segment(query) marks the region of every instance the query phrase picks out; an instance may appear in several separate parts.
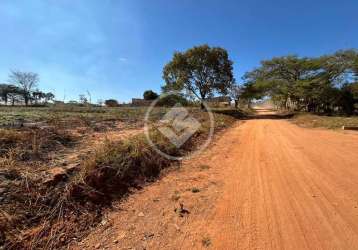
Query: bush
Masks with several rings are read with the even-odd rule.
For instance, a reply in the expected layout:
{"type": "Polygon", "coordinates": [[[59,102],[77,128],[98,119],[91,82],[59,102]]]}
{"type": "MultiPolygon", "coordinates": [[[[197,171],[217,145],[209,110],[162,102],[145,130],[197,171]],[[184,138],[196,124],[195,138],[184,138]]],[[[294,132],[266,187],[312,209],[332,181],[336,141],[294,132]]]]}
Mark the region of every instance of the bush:
{"type": "Polygon", "coordinates": [[[114,99],[110,99],[105,101],[105,105],[108,107],[118,107],[119,105],[118,101],[114,99]]]}
{"type": "Polygon", "coordinates": [[[188,106],[189,102],[188,101],[185,97],[179,95],[173,94],[168,94],[170,95],[165,95],[165,96],[160,98],[158,102],[158,106],[167,106],[171,107],[179,103],[180,104],[184,106],[188,106]]]}
{"type": "Polygon", "coordinates": [[[158,98],[159,96],[159,95],[151,90],[148,90],[144,92],[143,97],[145,100],[154,100],[158,98]]]}
{"type": "MultiPolygon", "coordinates": [[[[119,194],[126,192],[127,187],[131,186],[135,186],[142,182],[149,181],[158,176],[162,170],[170,165],[172,161],[158,154],[148,143],[144,133],[128,140],[115,142],[107,141],[103,148],[99,149],[93,157],[87,160],[83,167],[80,179],[84,182],[74,186],[72,190],[72,196],[77,199],[84,200],[89,200],[96,203],[110,200],[110,196],[116,193],[119,194]]],[[[168,154],[180,156],[184,152],[179,150],[174,146],[161,134],[157,131],[152,133],[151,137],[155,142],[159,149],[168,154]]],[[[184,151],[191,149],[192,142],[188,142],[184,151]]]]}

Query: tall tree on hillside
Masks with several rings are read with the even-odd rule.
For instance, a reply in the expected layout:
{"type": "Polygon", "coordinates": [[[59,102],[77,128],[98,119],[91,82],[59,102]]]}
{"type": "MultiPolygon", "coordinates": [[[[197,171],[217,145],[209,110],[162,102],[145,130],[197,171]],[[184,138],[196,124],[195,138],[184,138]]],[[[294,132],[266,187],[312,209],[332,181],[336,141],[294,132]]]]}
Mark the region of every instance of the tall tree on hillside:
{"type": "Polygon", "coordinates": [[[31,94],[34,88],[36,88],[39,81],[39,77],[38,74],[30,72],[12,71],[11,72],[9,76],[9,79],[11,83],[17,86],[21,89],[23,98],[25,102],[25,104],[27,107],[31,98],[31,94]]]}
{"type": "Polygon", "coordinates": [[[201,105],[204,109],[203,102],[205,99],[214,95],[214,93],[227,94],[230,87],[235,81],[233,75],[233,63],[229,58],[227,51],[225,49],[217,47],[210,47],[207,45],[194,47],[184,52],[175,52],[171,61],[163,68],[163,77],[165,81],[163,88],[164,91],[169,91],[173,90],[180,91],[184,90],[192,94],[202,101],[201,105]]]}

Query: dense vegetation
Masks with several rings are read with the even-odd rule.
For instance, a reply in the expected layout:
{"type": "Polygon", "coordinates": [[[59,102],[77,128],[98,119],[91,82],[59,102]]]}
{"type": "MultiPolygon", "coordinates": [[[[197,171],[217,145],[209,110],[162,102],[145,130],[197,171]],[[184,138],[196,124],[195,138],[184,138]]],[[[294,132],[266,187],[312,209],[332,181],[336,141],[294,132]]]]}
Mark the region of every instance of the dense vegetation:
{"type": "Polygon", "coordinates": [[[350,115],[357,111],[358,95],[358,54],[357,50],[343,50],[331,55],[325,55],[317,58],[301,57],[292,55],[280,57],[276,57],[269,60],[262,61],[260,66],[252,71],[245,74],[241,98],[249,101],[266,97],[270,97],[278,107],[286,109],[322,113],[330,113],[335,112],[350,115]]]}

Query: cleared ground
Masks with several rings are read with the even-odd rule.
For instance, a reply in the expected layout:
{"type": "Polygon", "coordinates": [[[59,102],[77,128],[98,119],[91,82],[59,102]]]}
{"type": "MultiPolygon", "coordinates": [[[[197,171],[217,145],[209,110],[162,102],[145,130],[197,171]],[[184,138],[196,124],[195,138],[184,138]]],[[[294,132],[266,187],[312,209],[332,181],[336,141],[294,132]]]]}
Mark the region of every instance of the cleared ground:
{"type": "Polygon", "coordinates": [[[94,248],[125,249],[129,248],[142,249],[198,249],[202,248],[223,249],[358,249],[358,132],[343,133],[325,130],[301,128],[285,120],[267,119],[255,119],[239,123],[221,135],[210,149],[198,158],[184,162],[180,170],[171,172],[160,180],[129,197],[127,201],[114,206],[100,227],[96,228],[89,237],[74,248],[94,248]]]}

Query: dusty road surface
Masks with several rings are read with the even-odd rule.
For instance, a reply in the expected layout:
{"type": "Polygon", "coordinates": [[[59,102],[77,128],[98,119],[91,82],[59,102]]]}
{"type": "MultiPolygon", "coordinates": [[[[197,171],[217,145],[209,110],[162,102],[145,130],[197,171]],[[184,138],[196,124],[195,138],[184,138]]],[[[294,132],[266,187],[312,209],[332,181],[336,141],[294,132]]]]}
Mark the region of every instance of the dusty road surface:
{"type": "Polygon", "coordinates": [[[201,156],[183,163],[180,169],[172,171],[156,182],[133,194],[125,201],[114,206],[103,223],[90,234],[88,238],[73,248],[122,249],[314,249],[358,249],[358,133],[346,134],[334,131],[301,128],[285,120],[265,119],[256,119],[238,123],[232,128],[226,131],[216,138],[214,145],[201,156]],[[182,203],[184,211],[179,210],[182,203]]]}

